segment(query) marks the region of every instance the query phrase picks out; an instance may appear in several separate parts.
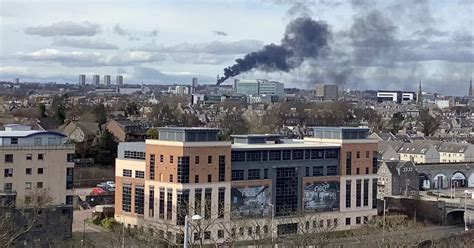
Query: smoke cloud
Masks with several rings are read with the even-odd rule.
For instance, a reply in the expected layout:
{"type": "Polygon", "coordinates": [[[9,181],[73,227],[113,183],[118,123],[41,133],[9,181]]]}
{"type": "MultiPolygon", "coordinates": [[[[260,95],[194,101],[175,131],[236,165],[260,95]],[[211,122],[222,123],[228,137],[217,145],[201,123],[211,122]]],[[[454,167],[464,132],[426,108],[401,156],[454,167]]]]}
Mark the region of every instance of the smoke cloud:
{"type": "Polygon", "coordinates": [[[253,52],[248,54],[241,59],[237,59],[235,64],[224,69],[224,76],[219,79],[217,83],[218,85],[230,78],[253,69],[257,69],[270,72],[273,71],[282,71],[287,72],[299,66],[307,59],[316,59],[318,56],[323,55],[325,50],[327,50],[328,41],[330,37],[330,32],[328,26],[325,22],[316,21],[308,17],[299,17],[290,22],[287,26],[280,45],[272,44],[266,45],[259,51],[253,52]]]}

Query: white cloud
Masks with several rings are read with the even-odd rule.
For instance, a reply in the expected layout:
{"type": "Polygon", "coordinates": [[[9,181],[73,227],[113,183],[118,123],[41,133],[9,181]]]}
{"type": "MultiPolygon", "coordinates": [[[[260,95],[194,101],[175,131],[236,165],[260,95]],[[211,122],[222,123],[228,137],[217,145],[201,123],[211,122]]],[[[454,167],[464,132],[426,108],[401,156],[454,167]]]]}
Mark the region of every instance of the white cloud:
{"type": "Polygon", "coordinates": [[[97,52],[72,51],[72,52],[53,49],[44,49],[30,53],[18,53],[19,57],[25,60],[32,61],[44,61],[55,62],[70,67],[76,67],[111,66],[126,66],[152,62],[158,62],[166,59],[166,55],[157,53],[133,51],[122,52],[109,55],[102,54],[97,52]]]}
{"type": "Polygon", "coordinates": [[[107,50],[114,49],[118,49],[118,46],[99,40],[82,39],[60,38],[56,38],[58,39],[54,39],[52,45],[70,47],[76,48],[97,49],[103,49],[107,50]]]}
{"type": "Polygon", "coordinates": [[[29,27],[25,28],[24,33],[31,35],[35,35],[47,37],[58,36],[93,36],[100,32],[100,25],[94,24],[87,22],[77,23],[69,21],[62,21],[64,22],[59,22],[46,26],[39,26],[29,27]]]}

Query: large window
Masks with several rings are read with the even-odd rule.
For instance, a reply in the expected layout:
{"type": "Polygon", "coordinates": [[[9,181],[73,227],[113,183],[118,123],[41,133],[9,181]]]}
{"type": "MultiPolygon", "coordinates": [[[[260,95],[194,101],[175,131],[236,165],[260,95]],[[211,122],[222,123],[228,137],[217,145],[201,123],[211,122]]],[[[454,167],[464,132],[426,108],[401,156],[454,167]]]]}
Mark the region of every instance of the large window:
{"type": "Polygon", "coordinates": [[[324,172],[322,171],[324,171],[324,167],[322,166],[314,166],[313,169],[313,176],[323,176],[324,172]]]}
{"type": "Polygon", "coordinates": [[[183,157],[178,157],[177,172],[177,179],[178,183],[189,183],[189,173],[190,171],[189,162],[190,164],[188,155],[183,157]]]}
{"type": "Polygon", "coordinates": [[[149,217],[154,217],[154,193],[155,191],[153,186],[150,186],[149,189],[149,202],[148,200],[149,206],[149,217]]]}
{"type": "Polygon", "coordinates": [[[5,169],[4,170],[4,177],[13,177],[13,168],[7,168],[5,169]]]}
{"type": "Polygon", "coordinates": [[[154,180],[155,178],[155,154],[150,154],[150,169],[149,167],[150,173],[150,180],[154,180]]]}
{"type": "Polygon", "coordinates": [[[351,173],[352,161],[352,153],[350,152],[346,152],[346,165],[345,163],[346,169],[346,175],[351,175],[352,171],[351,173]]]}
{"type": "Polygon", "coordinates": [[[124,158],[133,159],[141,160],[145,160],[145,152],[131,151],[124,151],[124,158]]]}
{"type": "Polygon", "coordinates": [[[240,162],[245,161],[245,152],[241,151],[233,151],[231,154],[231,158],[232,162],[240,162]]]}
{"type": "Polygon", "coordinates": [[[188,215],[189,194],[189,190],[186,190],[182,191],[178,190],[177,195],[177,225],[184,225],[185,223],[185,216],[188,215]]]}
{"type": "Polygon", "coordinates": [[[7,163],[13,163],[13,154],[5,154],[4,158],[4,162],[7,163]]]}
{"type": "Polygon", "coordinates": [[[218,195],[218,218],[224,218],[225,200],[225,188],[219,188],[218,195]]]}
{"type": "Polygon", "coordinates": [[[212,200],[212,189],[210,188],[206,188],[205,191],[205,201],[204,208],[205,206],[204,213],[204,219],[209,220],[211,216],[212,206],[211,208],[212,200]]]}
{"type": "Polygon", "coordinates": [[[247,151],[246,154],[246,161],[261,161],[261,152],[259,151],[247,151]]]}
{"type": "Polygon", "coordinates": [[[232,170],[232,180],[235,181],[244,180],[244,170],[232,170]]]}
{"type": "Polygon", "coordinates": [[[327,166],[327,175],[329,176],[334,175],[338,175],[338,167],[336,166],[327,166]]]}
{"type": "Polygon", "coordinates": [[[67,168],[66,173],[66,189],[73,189],[74,183],[74,168],[67,168]]]}
{"type": "Polygon", "coordinates": [[[347,180],[346,183],[346,195],[345,204],[346,208],[350,208],[351,206],[351,180],[347,180]]]}
{"type": "Polygon", "coordinates": [[[361,180],[359,179],[357,180],[356,181],[356,207],[360,207],[361,205],[361,180]]]}
{"type": "Polygon", "coordinates": [[[378,178],[377,180],[376,178],[372,180],[372,208],[377,208],[377,184],[378,178]]]}
{"type": "Polygon", "coordinates": [[[225,161],[225,157],[224,155],[220,155],[219,158],[219,173],[218,178],[219,182],[221,182],[225,181],[226,167],[225,161]]]}
{"type": "Polygon", "coordinates": [[[323,159],[324,157],[324,150],[320,149],[312,149],[311,152],[311,159],[323,159]]]}
{"type": "Polygon", "coordinates": [[[260,169],[249,169],[248,172],[248,180],[251,180],[260,179],[260,169]]]}
{"type": "Polygon", "coordinates": [[[173,202],[172,197],[173,199],[172,189],[167,189],[167,202],[166,215],[168,220],[171,220],[172,218],[172,213],[173,211],[172,200],[173,202]]]}
{"type": "Polygon", "coordinates": [[[338,150],[336,149],[326,149],[325,152],[325,158],[338,158],[338,150]]]}
{"type": "Polygon", "coordinates": [[[291,156],[292,152],[291,150],[283,150],[283,160],[291,160],[291,156]]]}
{"type": "Polygon", "coordinates": [[[132,170],[127,169],[123,169],[123,171],[122,176],[125,177],[132,177],[132,170]]]}
{"type": "Polygon", "coordinates": [[[160,188],[159,199],[159,217],[160,219],[164,219],[165,201],[165,190],[164,188],[160,188]]]}
{"type": "Polygon", "coordinates": [[[270,151],[269,154],[269,160],[272,161],[277,161],[281,160],[281,151],[279,150],[275,151],[270,151]]]}
{"type": "Polygon", "coordinates": [[[368,206],[369,198],[369,179],[364,179],[364,195],[363,204],[364,206],[368,206]]]}
{"type": "Polygon", "coordinates": [[[291,168],[276,168],[276,194],[275,215],[280,216],[289,215],[293,213],[297,210],[298,202],[297,190],[298,184],[298,180],[295,168],[289,167],[291,168]]]}
{"type": "Polygon", "coordinates": [[[293,158],[291,159],[296,160],[302,160],[303,158],[303,151],[305,150],[294,150],[292,151],[293,153],[293,158]]]}
{"type": "Polygon", "coordinates": [[[372,166],[372,173],[376,174],[378,170],[378,153],[377,151],[373,151],[372,166]]]}
{"type": "Polygon", "coordinates": [[[138,214],[143,215],[144,213],[144,187],[142,186],[135,186],[135,213],[138,214]]]}
{"type": "Polygon", "coordinates": [[[194,213],[198,215],[201,215],[202,209],[201,201],[202,197],[202,189],[195,189],[194,201],[194,213]]]}
{"type": "Polygon", "coordinates": [[[144,171],[142,171],[136,170],[135,173],[135,178],[145,179],[144,178],[145,174],[144,171]]]}
{"type": "Polygon", "coordinates": [[[122,190],[122,210],[125,212],[131,212],[131,185],[123,185],[122,190]]]}

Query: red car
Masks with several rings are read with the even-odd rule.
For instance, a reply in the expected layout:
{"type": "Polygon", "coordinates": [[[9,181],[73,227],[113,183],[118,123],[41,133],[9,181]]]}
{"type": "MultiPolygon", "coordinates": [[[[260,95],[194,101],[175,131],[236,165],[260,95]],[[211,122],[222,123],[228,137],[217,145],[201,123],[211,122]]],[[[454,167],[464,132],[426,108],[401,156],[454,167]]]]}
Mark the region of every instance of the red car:
{"type": "Polygon", "coordinates": [[[91,195],[101,195],[103,194],[107,192],[104,190],[105,189],[95,187],[93,189],[92,187],[91,195]]]}

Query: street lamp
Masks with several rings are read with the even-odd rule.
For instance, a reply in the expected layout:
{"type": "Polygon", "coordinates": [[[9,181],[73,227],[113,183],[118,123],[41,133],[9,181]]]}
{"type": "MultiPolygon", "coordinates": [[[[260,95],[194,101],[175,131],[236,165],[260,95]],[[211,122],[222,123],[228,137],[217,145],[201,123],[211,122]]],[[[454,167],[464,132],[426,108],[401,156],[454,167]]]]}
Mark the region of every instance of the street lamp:
{"type": "MultiPolygon", "coordinates": [[[[184,239],[184,248],[188,248],[188,237],[189,221],[189,216],[187,215],[185,216],[184,239]]],[[[203,218],[199,215],[193,215],[191,218],[192,221],[198,221],[202,219],[203,218]]]]}
{"type": "Polygon", "coordinates": [[[468,231],[467,222],[466,213],[467,215],[467,194],[472,193],[474,193],[468,190],[465,190],[464,192],[465,196],[465,200],[464,213],[464,217],[465,231],[468,231]]]}
{"type": "Polygon", "coordinates": [[[274,223],[275,211],[275,206],[273,204],[269,204],[269,207],[270,205],[272,211],[271,220],[271,235],[272,247],[274,243],[274,226],[273,228],[274,223]]]}

